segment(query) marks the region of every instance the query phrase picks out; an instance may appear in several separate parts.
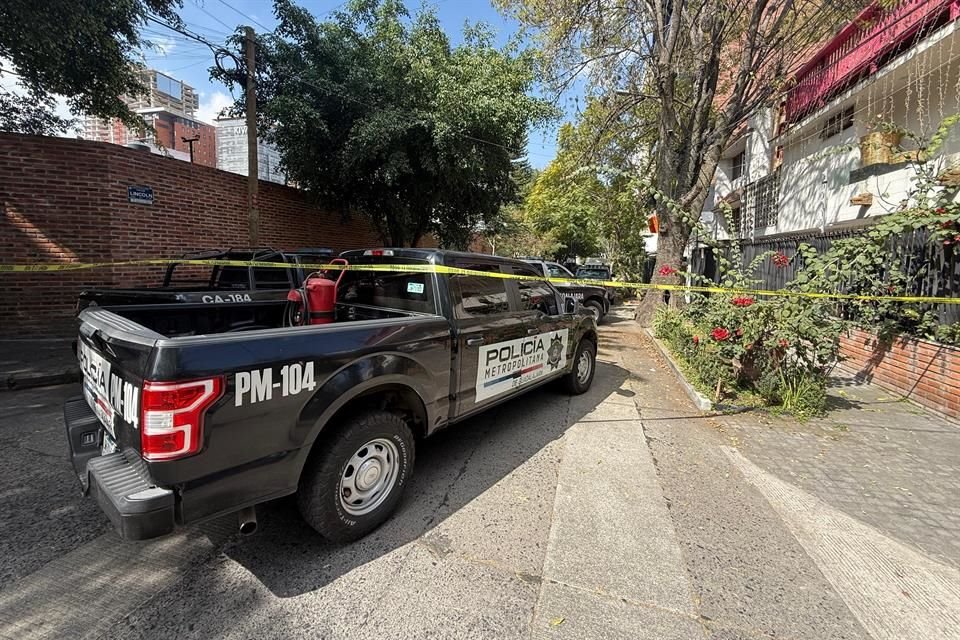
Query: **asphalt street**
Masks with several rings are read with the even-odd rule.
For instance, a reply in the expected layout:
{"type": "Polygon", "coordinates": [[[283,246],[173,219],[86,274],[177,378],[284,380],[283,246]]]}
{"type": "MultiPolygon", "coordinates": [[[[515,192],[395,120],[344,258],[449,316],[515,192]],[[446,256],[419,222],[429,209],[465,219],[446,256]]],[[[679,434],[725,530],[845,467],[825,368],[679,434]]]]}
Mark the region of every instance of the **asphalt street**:
{"type": "Polygon", "coordinates": [[[259,508],[260,530],[253,537],[239,538],[229,517],[149,543],[121,543],[91,500],[82,499],[66,458],[59,404],[76,390],[72,386],[0,393],[0,441],[8,458],[0,468],[0,638],[15,638],[593,638],[656,639],[837,638],[956,637],[960,585],[955,568],[942,565],[753,464],[732,444],[721,417],[702,415],[689,404],[669,370],[644,343],[625,309],[603,326],[597,378],[590,393],[571,399],[552,387],[537,390],[419,444],[415,475],[395,516],[372,535],[352,545],[326,545],[300,520],[292,500],[281,500],[259,508]],[[922,606],[910,607],[884,580],[922,596],[922,606]],[[875,561],[882,552],[900,578],[891,579],[875,561]]]}

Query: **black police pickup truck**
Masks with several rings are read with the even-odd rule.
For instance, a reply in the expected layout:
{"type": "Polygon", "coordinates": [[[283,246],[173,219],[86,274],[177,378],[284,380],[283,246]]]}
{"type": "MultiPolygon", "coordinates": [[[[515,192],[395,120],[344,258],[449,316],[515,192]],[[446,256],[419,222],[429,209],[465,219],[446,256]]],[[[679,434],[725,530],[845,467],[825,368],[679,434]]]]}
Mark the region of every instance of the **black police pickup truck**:
{"type": "MultiPolygon", "coordinates": [[[[236,511],[243,534],[256,529],[254,505],[296,492],[303,518],[329,541],[349,541],[364,535],[384,521],[395,507],[413,469],[416,440],[554,379],[575,394],[588,390],[594,376],[597,338],[595,317],[545,281],[407,271],[346,271],[338,288],[334,323],[209,334],[163,335],[156,326],[182,326],[204,309],[170,304],[142,312],[127,306],[96,306],[81,311],[77,349],[83,375],[83,396],[68,400],[63,408],[72,461],[84,492],[92,494],[124,539],[146,539],[170,533],[176,527],[236,511]],[[173,325],[163,314],[182,314],[173,325]]],[[[520,261],[473,254],[414,249],[385,249],[344,253],[351,264],[449,265],[474,271],[542,277],[534,268],[520,261]]]]}
{"type": "MultiPolygon", "coordinates": [[[[603,287],[573,283],[553,283],[563,295],[572,297],[596,314],[598,321],[603,319],[610,310],[612,298],[603,287]]],[[[520,258],[525,262],[533,266],[545,276],[549,278],[559,278],[574,279],[574,275],[565,267],[555,262],[550,262],[537,258],[520,258]]]]}
{"type": "Polygon", "coordinates": [[[78,312],[90,306],[126,307],[125,313],[143,316],[157,314],[151,328],[164,335],[204,334],[255,330],[277,326],[282,321],[287,303],[287,295],[292,288],[300,287],[312,270],[306,265],[327,263],[334,253],[328,249],[300,249],[289,253],[269,248],[244,249],[233,248],[222,251],[209,250],[182,255],[167,267],[159,286],[131,288],[87,288],[80,293],[77,306],[78,312]],[[244,261],[288,264],[288,268],[223,264],[210,266],[190,264],[190,260],[244,261]],[[173,304],[183,306],[180,312],[172,313],[164,307],[173,304]]]}

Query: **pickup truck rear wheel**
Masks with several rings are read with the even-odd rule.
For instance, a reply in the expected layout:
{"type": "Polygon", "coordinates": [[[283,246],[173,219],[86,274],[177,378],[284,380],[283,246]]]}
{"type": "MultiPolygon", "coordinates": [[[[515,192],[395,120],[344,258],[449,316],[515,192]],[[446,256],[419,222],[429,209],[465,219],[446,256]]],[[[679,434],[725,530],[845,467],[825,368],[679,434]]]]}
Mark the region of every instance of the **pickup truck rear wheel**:
{"type": "Polygon", "coordinates": [[[572,395],[578,395],[586,392],[591,386],[596,367],[596,344],[587,337],[580,341],[575,352],[572,370],[563,379],[564,385],[568,393],[572,395]]]}
{"type": "Polygon", "coordinates": [[[414,439],[409,427],[399,415],[384,411],[376,411],[361,415],[344,424],[332,438],[318,444],[322,448],[304,471],[297,499],[301,514],[305,521],[330,542],[348,542],[364,536],[387,519],[398,504],[402,492],[412,473],[414,460],[414,439]]]}

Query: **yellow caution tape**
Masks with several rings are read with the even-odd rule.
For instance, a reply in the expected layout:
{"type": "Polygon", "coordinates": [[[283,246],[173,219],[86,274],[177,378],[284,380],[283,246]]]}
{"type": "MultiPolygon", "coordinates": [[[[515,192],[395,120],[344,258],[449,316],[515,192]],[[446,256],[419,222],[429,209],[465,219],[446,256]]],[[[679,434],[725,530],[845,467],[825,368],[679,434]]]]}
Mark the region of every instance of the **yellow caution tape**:
{"type": "Polygon", "coordinates": [[[910,296],[879,296],[871,295],[732,288],[709,286],[663,284],[568,278],[549,278],[465,269],[443,265],[419,264],[298,264],[294,263],[216,259],[140,259],[121,261],[86,263],[0,265],[0,273],[28,273],[73,271],[112,267],[181,265],[210,266],[236,266],[278,268],[298,268],[310,271],[355,271],[432,273],[499,278],[503,279],[548,281],[557,284],[571,284],[643,290],[678,291],[686,293],[709,293],[767,297],[792,297],[796,298],[936,304],[960,304],[960,297],[910,296]]]}

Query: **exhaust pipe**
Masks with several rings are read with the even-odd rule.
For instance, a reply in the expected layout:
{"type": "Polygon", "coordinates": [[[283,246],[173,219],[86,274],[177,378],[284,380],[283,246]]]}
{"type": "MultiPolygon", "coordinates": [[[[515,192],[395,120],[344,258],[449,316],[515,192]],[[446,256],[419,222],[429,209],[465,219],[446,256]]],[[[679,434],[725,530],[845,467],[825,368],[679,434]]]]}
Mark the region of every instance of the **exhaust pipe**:
{"type": "Polygon", "coordinates": [[[241,509],[238,513],[239,533],[244,536],[248,536],[254,534],[258,527],[258,525],[255,507],[251,506],[241,509]]]}

